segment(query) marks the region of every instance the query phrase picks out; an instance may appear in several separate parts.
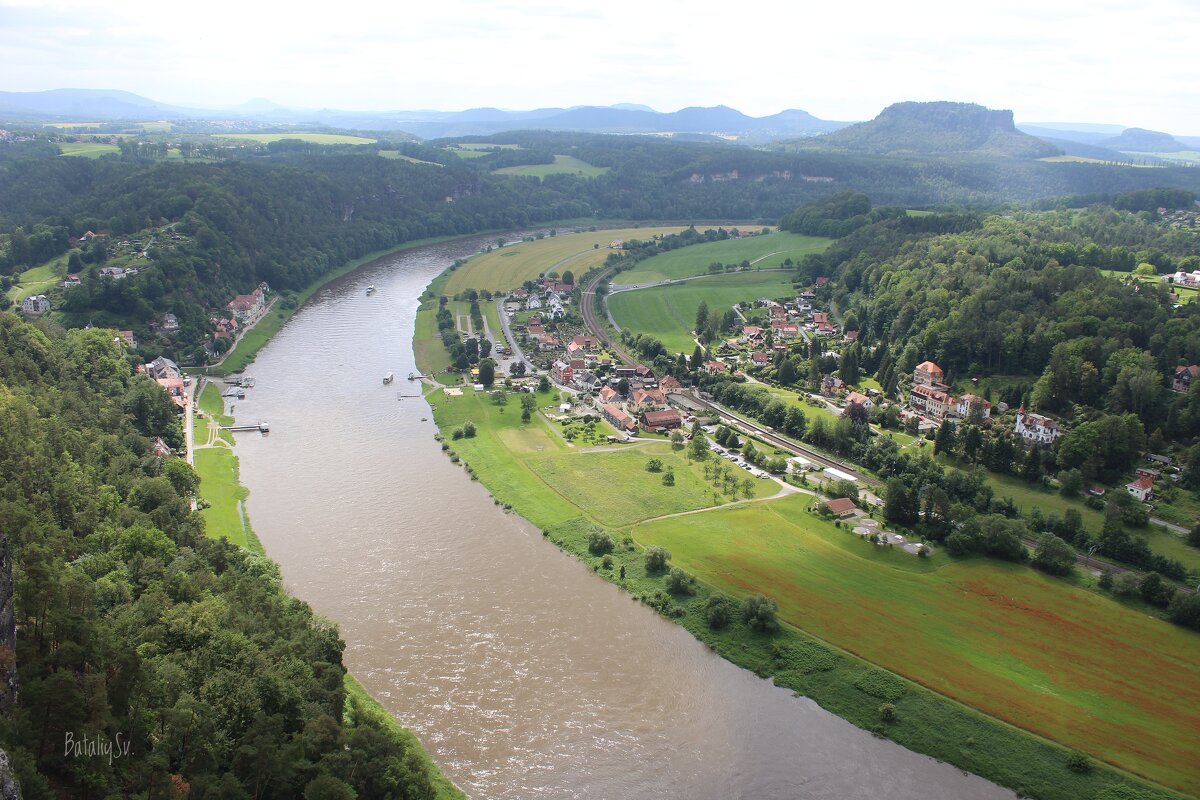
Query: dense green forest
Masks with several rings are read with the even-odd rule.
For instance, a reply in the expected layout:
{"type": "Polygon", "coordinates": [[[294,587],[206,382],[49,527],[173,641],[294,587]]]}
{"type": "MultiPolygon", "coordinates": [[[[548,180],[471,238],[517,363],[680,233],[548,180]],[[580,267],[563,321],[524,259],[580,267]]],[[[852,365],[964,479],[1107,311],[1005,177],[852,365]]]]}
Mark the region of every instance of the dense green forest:
{"type": "Polygon", "coordinates": [[[10,756],[25,798],[77,797],[308,798],[431,798],[434,791],[422,760],[367,713],[345,711],[343,644],[335,627],[283,591],[277,567],[267,559],[205,536],[202,519],[191,508],[198,479],[183,459],[154,455],[153,437],[179,443],[179,423],[166,394],[151,380],[135,373],[109,330],[49,332],[0,312],[0,519],[4,519],[1,564],[12,567],[11,597],[0,597],[0,606],[15,607],[16,653],[3,646],[6,687],[16,687],[16,703],[0,721],[0,741],[10,756]]]}

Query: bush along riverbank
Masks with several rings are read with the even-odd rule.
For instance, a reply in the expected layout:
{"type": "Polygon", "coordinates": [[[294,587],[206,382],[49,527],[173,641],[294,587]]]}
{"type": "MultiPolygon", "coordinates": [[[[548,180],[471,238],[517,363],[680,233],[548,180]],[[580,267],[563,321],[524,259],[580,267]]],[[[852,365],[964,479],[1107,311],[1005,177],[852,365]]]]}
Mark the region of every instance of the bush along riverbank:
{"type": "MultiPolygon", "coordinates": [[[[728,595],[672,566],[671,559],[657,547],[645,547],[636,538],[640,521],[678,509],[623,509],[620,525],[611,524],[610,498],[627,494],[644,504],[669,504],[652,491],[644,470],[601,481],[599,494],[590,495],[576,487],[596,483],[587,479],[590,469],[612,470],[610,465],[590,467],[581,451],[564,442],[548,418],[522,423],[519,403],[464,387],[462,395],[451,397],[436,389],[428,394],[445,453],[491,492],[497,504],[522,516],[541,529],[546,538],[662,615],[677,622],[721,656],[814,701],[827,710],[878,735],[1011,788],[1023,796],[1055,800],[1143,798],[1178,798],[1177,794],[975,710],[876,666],[779,620],[770,599],[728,595]]],[[[685,489],[699,468],[689,462],[685,451],[672,451],[665,442],[599,458],[620,459],[649,448],[685,489]]],[[[553,407],[560,399],[556,391],[535,394],[538,409],[553,407]]],[[[429,364],[420,362],[420,353],[434,350],[418,340],[418,366],[429,375],[429,364]]],[[[424,299],[422,314],[436,310],[436,293],[424,299]]],[[[692,499],[694,509],[713,505],[705,499],[692,499]]]]}

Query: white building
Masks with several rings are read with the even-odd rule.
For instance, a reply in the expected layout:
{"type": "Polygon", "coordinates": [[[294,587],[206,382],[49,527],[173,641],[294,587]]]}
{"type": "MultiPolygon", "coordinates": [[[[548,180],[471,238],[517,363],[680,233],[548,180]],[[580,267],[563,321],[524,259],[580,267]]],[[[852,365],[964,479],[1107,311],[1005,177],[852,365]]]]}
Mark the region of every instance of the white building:
{"type": "Polygon", "coordinates": [[[1042,445],[1051,444],[1064,433],[1057,422],[1041,415],[1027,413],[1023,404],[1018,411],[1016,424],[1014,432],[1030,443],[1042,445]]]}

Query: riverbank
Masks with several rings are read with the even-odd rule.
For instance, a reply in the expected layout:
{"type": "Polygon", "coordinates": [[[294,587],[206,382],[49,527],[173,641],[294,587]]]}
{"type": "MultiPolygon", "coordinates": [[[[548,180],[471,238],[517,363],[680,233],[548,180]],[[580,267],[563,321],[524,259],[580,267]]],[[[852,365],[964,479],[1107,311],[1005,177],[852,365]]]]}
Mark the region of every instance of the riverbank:
{"type": "MultiPolygon", "coordinates": [[[[452,398],[434,390],[429,397],[445,446],[495,497],[497,504],[513,510],[543,530],[554,543],[591,567],[596,573],[677,622],[726,659],[816,701],[820,706],[867,730],[1031,796],[1054,799],[1103,797],[1116,784],[1135,789],[1137,797],[1178,797],[1112,766],[1085,759],[1082,771],[1067,748],[932,691],[788,624],[772,635],[751,631],[735,619],[720,630],[711,628],[705,616],[709,600],[726,592],[741,600],[746,588],[692,580],[692,594],[668,592],[662,573],[647,573],[639,526],[648,520],[611,513],[617,495],[651,499],[657,476],[636,470],[620,483],[596,473],[577,456],[568,469],[553,462],[562,448],[542,419],[523,426],[513,403],[507,412],[466,388],[462,396],[452,398]],[[591,548],[597,534],[606,534],[614,544],[613,552],[601,554],[591,548]],[[453,431],[471,421],[476,427],[476,436],[454,439],[453,431]],[[638,477],[652,480],[644,486],[630,485],[638,477]],[[885,704],[893,705],[894,718],[883,710],[885,704]]],[[[422,373],[431,375],[437,365],[428,355],[442,345],[429,339],[439,284],[436,280],[423,298],[414,346],[422,373]]],[[[804,531],[829,542],[848,535],[814,519],[804,531]]],[[[890,552],[909,561],[914,569],[930,569],[930,565],[890,552]]],[[[556,394],[539,395],[539,407],[553,403],[556,394]]],[[[654,517],[663,509],[646,508],[643,517],[654,517]]],[[[724,569],[714,562],[712,572],[724,569]]]]}

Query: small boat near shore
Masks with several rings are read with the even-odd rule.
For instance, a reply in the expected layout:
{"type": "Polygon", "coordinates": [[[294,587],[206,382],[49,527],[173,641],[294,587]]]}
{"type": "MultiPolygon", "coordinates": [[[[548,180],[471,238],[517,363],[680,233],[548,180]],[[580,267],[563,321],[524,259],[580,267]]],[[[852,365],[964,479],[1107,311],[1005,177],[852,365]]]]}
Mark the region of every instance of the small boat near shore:
{"type": "Polygon", "coordinates": [[[373,285],[369,285],[366,290],[366,294],[369,296],[373,294],[376,290],[376,287],[373,285]]]}
{"type": "Polygon", "coordinates": [[[394,379],[394,375],[391,371],[383,377],[383,384],[386,385],[391,383],[394,379]]]}

